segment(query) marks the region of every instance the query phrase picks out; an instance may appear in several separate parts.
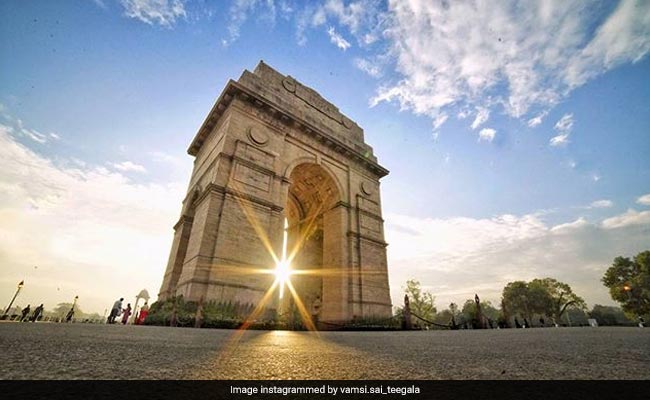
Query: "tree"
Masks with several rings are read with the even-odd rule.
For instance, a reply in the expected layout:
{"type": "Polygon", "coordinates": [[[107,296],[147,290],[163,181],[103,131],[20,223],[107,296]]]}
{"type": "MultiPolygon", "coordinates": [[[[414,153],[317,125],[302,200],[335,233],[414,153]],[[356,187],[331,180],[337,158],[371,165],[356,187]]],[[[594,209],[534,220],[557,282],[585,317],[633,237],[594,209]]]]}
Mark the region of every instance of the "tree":
{"type": "MultiPolygon", "coordinates": [[[[462,314],[463,322],[467,322],[472,324],[474,328],[481,327],[482,322],[479,319],[478,312],[475,300],[469,298],[464,304],[462,310],[462,314]]],[[[488,320],[496,322],[498,319],[500,314],[499,310],[494,307],[489,301],[480,301],[481,310],[481,314],[488,320]]],[[[487,320],[484,324],[488,324],[487,320]]]]}
{"type": "Polygon", "coordinates": [[[634,322],[628,319],[621,308],[617,307],[599,305],[595,305],[590,313],[590,317],[596,319],[599,325],[605,326],[626,325],[634,322]]]}
{"type": "Polygon", "coordinates": [[[620,256],[615,258],[612,265],[606,271],[602,279],[603,284],[608,288],[612,299],[621,304],[623,310],[630,316],[636,316],[650,314],[650,249],[637,254],[633,260],[620,256]]]}
{"type": "Polygon", "coordinates": [[[574,293],[569,285],[552,278],[545,278],[543,279],[534,279],[528,283],[521,281],[510,282],[503,290],[502,307],[511,316],[518,314],[528,319],[529,323],[533,323],[533,315],[545,315],[551,317],[554,321],[558,322],[568,309],[584,310],[586,305],[583,299],[574,293]]]}
{"type": "Polygon", "coordinates": [[[551,302],[551,298],[547,291],[537,283],[531,286],[527,283],[523,281],[515,281],[507,284],[502,293],[502,305],[507,309],[510,316],[518,314],[531,321],[534,314],[545,314],[550,307],[551,302]]]}
{"type": "Polygon", "coordinates": [[[404,289],[405,293],[408,295],[410,303],[410,308],[412,313],[430,321],[433,320],[436,313],[436,308],[434,302],[435,298],[431,293],[422,291],[419,280],[411,279],[406,282],[406,286],[404,289]]]}
{"type": "Polygon", "coordinates": [[[529,288],[535,288],[535,290],[545,290],[550,297],[550,302],[548,298],[544,299],[544,295],[540,295],[539,301],[546,302],[545,306],[546,310],[539,314],[544,314],[552,317],[556,323],[559,322],[562,316],[569,307],[582,310],[586,310],[586,304],[583,299],[574,293],[569,285],[552,278],[545,278],[543,279],[535,279],[529,283],[529,288]]]}

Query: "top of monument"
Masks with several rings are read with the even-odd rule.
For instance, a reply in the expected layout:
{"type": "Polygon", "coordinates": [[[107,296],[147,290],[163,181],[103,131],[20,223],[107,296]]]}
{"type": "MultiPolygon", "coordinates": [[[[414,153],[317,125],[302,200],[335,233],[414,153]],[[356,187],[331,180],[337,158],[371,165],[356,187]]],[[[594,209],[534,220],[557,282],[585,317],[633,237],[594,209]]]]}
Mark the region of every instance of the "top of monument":
{"type": "Polygon", "coordinates": [[[289,75],[284,75],[271,67],[261,60],[252,72],[245,70],[237,81],[230,80],[217,100],[192,142],[188,150],[189,154],[196,155],[218,120],[238,92],[243,96],[265,106],[275,110],[276,116],[280,116],[287,121],[292,120],[303,129],[314,134],[326,137],[342,150],[355,154],[365,162],[370,163],[373,169],[377,169],[380,174],[384,175],[389,172],[378,164],[371,147],[364,142],[364,133],[360,126],[339,111],[338,107],[325,99],[315,90],[301,83],[289,75]]]}
{"type": "Polygon", "coordinates": [[[345,142],[360,144],[364,142],[363,131],[356,123],[339,111],[338,107],[333,104],[320,95],[317,91],[303,84],[291,76],[280,73],[261,60],[252,73],[246,69],[237,82],[257,91],[262,95],[293,112],[302,119],[324,129],[345,142]]]}

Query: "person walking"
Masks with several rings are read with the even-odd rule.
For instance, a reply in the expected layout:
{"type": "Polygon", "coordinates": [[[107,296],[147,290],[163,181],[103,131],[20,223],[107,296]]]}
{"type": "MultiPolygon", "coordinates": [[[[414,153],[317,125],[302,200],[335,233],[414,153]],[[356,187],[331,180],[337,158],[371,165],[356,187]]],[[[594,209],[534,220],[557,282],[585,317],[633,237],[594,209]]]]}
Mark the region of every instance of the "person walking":
{"type": "Polygon", "coordinates": [[[143,306],[142,306],[138,315],[136,322],[139,325],[143,325],[146,318],[149,312],[149,308],[148,303],[146,300],[143,306]]]}
{"type": "Polygon", "coordinates": [[[112,308],[108,318],[107,321],[108,324],[113,324],[115,323],[115,319],[120,313],[122,309],[122,303],[124,299],[122,298],[121,298],[115,302],[112,308]]]}
{"type": "Polygon", "coordinates": [[[27,319],[27,315],[29,314],[30,310],[30,304],[29,304],[23,309],[22,310],[21,315],[20,322],[26,321],[27,319]]]}
{"type": "Polygon", "coordinates": [[[127,306],[127,308],[123,310],[122,317],[122,324],[126,325],[128,321],[128,319],[132,312],[132,309],[130,303],[128,303],[127,306]]]}
{"type": "Polygon", "coordinates": [[[36,308],[33,313],[30,320],[32,321],[30,322],[37,322],[43,312],[44,306],[42,303],[41,305],[36,308]]]}

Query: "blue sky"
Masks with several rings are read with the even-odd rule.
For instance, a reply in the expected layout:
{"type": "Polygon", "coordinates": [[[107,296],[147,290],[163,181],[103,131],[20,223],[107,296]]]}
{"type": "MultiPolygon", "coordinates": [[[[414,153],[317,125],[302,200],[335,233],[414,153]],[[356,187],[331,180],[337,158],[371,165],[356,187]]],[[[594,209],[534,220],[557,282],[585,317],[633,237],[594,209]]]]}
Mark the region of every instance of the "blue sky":
{"type": "Polygon", "coordinates": [[[503,285],[511,280],[551,276],[570,283],[589,303],[612,303],[598,279],[614,257],[650,249],[650,115],[650,6],[647,2],[482,2],[286,1],[101,0],[80,2],[25,1],[0,3],[0,99],[1,109],[0,232],[1,292],[9,295],[17,280],[28,280],[22,302],[60,302],[79,294],[86,309],[100,311],[116,297],[146,288],[156,294],[168,255],[171,233],[193,162],[186,147],[228,79],[235,79],[262,60],[320,92],[365,129],[365,138],[390,173],[381,183],[393,300],[397,303],[404,280],[414,277],[437,296],[439,308],[472,297],[476,291],[496,303],[503,285]]]}

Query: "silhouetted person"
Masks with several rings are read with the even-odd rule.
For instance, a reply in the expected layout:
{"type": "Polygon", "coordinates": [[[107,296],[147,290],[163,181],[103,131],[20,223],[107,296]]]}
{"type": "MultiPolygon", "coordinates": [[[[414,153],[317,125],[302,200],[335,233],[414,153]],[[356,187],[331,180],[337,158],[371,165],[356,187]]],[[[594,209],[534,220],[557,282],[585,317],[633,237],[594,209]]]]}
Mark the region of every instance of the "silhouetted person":
{"type": "Polygon", "coordinates": [[[540,316],[539,321],[542,327],[546,326],[545,325],[545,321],[543,317],[541,317],[540,316]]]}
{"type": "Polygon", "coordinates": [[[40,318],[42,313],[43,313],[44,305],[42,304],[36,308],[33,313],[31,318],[31,322],[36,322],[40,318]]]}
{"type": "Polygon", "coordinates": [[[404,298],[403,320],[403,329],[407,330],[411,330],[412,328],[411,313],[410,308],[410,304],[408,296],[409,295],[405,295],[404,298]]]}
{"type": "Polygon", "coordinates": [[[456,330],[458,329],[458,325],[457,325],[454,317],[453,314],[451,318],[450,325],[452,330],[456,330]]]}
{"type": "Polygon", "coordinates": [[[115,302],[111,310],[111,312],[107,320],[107,323],[111,324],[115,323],[115,319],[120,313],[122,309],[122,303],[124,299],[122,298],[121,298],[115,302]]]}
{"type": "Polygon", "coordinates": [[[642,316],[638,316],[638,321],[639,321],[638,325],[640,328],[644,328],[645,326],[645,321],[643,317],[642,316]]]}
{"type": "Polygon", "coordinates": [[[74,315],[74,308],[71,308],[67,314],[65,320],[67,322],[71,322],[74,315]]]}
{"type": "Polygon", "coordinates": [[[524,322],[523,327],[526,328],[530,328],[530,325],[526,318],[524,318],[524,322]]]}
{"type": "Polygon", "coordinates": [[[128,319],[132,312],[132,309],[130,303],[128,303],[127,306],[127,308],[123,310],[122,319],[122,324],[126,325],[128,321],[128,319]]]}
{"type": "Polygon", "coordinates": [[[27,315],[29,314],[30,310],[30,305],[28,304],[21,312],[21,316],[20,321],[26,321],[27,319],[27,315]]]}
{"type": "Polygon", "coordinates": [[[515,326],[516,328],[520,328],[522,327],[517,318],[517,317],[514,318],[515,326]]]}

